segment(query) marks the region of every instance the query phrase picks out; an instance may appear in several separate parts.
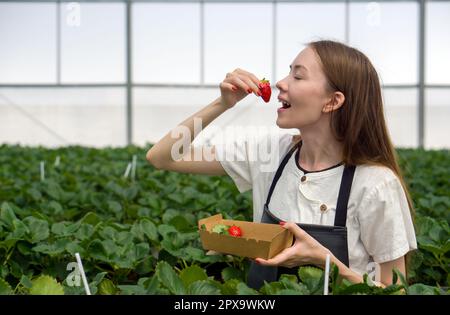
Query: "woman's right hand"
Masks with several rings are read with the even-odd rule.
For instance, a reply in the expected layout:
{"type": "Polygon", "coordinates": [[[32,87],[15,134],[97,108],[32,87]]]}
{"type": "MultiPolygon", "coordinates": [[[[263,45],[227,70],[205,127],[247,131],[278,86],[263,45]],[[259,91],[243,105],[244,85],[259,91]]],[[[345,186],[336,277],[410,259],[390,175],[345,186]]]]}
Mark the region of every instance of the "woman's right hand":
{"type": "Polygon", "coordinates": [[[232,107],[246,96],[253,92],[257,96],[261,96],[259,89],[259,84],[260,80],[253,74],[244,70],[238,68],[231,73],[227,73],[226,78],[220,83],[221,97],[221,102],[225,107],[230,108],[232,107]]]}

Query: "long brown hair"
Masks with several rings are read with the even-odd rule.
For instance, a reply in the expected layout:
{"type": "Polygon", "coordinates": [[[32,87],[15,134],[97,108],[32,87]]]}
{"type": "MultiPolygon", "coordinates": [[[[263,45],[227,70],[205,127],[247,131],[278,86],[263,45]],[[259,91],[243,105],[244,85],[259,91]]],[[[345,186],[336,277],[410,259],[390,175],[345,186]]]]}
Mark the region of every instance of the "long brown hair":
{"type": "Polygon", "coordinates": [[[411,214],[414,220],[414,208],[410,194],[397,161],[398,157],[387,129],[384,115],[382,94],[378,74],[369,59],[359,50],[338,42],[327,40],[321,40],[308,43],[307,46],[311,47],[318,56],[324,73],[327,79],[329,91],[341,91],[345,96],[344,104],[337,110],[331,112],[331,128],[337,140],[343,143],[343,163],[351,165],[358,165],[362,164],[379,165],[387,167],[395,173],[401,183],[407,199],[411,214]]]}

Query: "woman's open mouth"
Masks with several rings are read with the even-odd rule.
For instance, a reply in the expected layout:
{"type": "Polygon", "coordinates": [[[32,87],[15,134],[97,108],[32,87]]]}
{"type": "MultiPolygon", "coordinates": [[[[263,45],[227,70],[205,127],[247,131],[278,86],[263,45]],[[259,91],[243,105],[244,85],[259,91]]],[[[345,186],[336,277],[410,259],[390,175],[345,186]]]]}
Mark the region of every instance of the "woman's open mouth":
{"type": "Polygon", "coordinates": [[[279,113],[288,109],[291,107],[291,104],[288,103],[284,101],[282,103],[282,107],[278,108],[277,112],[279,113]]]}

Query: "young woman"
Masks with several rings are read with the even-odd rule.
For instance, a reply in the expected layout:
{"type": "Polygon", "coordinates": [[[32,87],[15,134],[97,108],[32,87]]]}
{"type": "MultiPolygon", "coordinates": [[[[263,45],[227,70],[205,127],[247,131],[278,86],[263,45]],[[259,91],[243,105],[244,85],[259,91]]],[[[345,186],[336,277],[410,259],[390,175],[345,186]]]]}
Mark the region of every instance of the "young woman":
{"type": "MultiPolygon", "coordinates": [[[[235,143],[240,159],[224,159],[228,146],[214,146],[210,148],[213,157],[195,161],[193,148],[181,154],[192,157],[187,160],[174,160],[171,154],[173,145],[178,141],[170,132],[148,151],[147,160],[157,168],[186,173],[217,175],[229,174],[241,192],[253,189],[254,221],[280,224],[295,235],[294,244],[269,260],[258,258],[252,263],[248,282],[251,287],[260,287],[264,280],[272,281],[289,268],[312,264],[323,267],[328,253],[342,276],[352,282],[361,282],[363,273],[368,273],[375,263],[379,265],[380,287],[391,284],[394,267],[406,274],[405,258],[407,253],[417,247],[411,212],[413,208],[411,200],[396,160],[395,152],[386,127],[379,77],[369,59],[360,51],[335,41],[317,41],[309,43],[294,59],[288,75],[276,84],[279,91],[278,99],[284,106],[278,109],[277,126],[282,129],[299,129],[300,137],[285,132],[278,137],[279,166],[271,171],[262,171],[262,161],[249,159],[252,154],[249,143],[235,143]]],[[[180,124],[190,129],[194,139],[194,118],[200,118],[204,127],[252,92],[259,97],[258,79],[254,74],[237,68],[220,83],[221,96],[180,124]]]]}

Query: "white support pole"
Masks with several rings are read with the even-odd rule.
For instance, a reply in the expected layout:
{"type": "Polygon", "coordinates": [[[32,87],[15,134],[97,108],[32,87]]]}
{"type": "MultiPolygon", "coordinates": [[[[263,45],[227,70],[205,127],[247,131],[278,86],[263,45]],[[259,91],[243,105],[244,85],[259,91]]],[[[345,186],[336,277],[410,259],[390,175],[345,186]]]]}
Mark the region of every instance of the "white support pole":
{"type": "Polygon", "coordinates": [[[82,277],[82,279],[86,293],[87,295],[91,295],[90,289],[88,284],[84,270],[82,263],[81,258],[79,254],[80,253],[75,253],[76,258],[79,270],[82,277]]]}
{"type": "Polygon", "coordinates": [[[41,161],[40,164],[40,177],[41,181],[44,181],[45,179],[45,166],[44,161],[41,161]]]}
{"type": "Polygon", "coordinates": [[[59,166],[60,162],[60,156],[58,155],[55,159],[55,161],[54,166],[57,167],[59,166]]]}
{"type": "Polygon", "coordinates": [[[328,295],[329,278],[330,262],[330,254],[327,254],[326,259],[325,267],[324,284],[324,295],[328,295]]]}
{"type": "Polygon", "coordinates": [[[132,162],[131,177],[134,182],[136,174],[137,160],[137,156],[135,155],[133,155],[132,162]]]}
{"type": "Polygon", "coordinates": [[[132,166],[132,165],[131,161],[130,163],[128,163],[126,170],[123,176],[126,178],[128,177],[132,166]]]}

